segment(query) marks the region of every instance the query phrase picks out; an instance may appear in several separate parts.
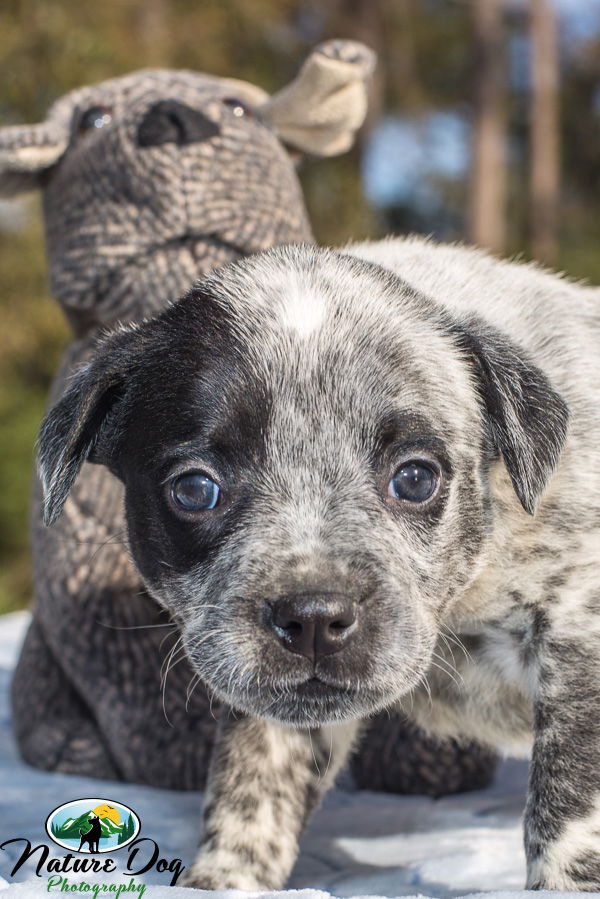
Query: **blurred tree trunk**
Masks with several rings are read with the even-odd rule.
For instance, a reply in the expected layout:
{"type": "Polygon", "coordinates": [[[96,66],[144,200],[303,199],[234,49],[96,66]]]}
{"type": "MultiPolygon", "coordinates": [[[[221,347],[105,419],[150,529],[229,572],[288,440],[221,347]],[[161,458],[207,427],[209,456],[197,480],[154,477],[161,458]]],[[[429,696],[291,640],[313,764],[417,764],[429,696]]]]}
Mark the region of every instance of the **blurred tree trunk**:
{"type": "Polygon", "coordinates": [[[503,17],[503,0],[474,0],[472,7],[476,57],[475,74],[475,117],[472,142],[472,162],[469,193],[468,237],[471,242],[499,253],[504,249],[506,232],[506,87],[505,40],[503,17]]]}
{"type": "Polygon", "coordinates": [[[137,32],[147,66],[170,66],[170,49],[169,5],[168,0],[140,0],[137,6],[137,32]]]}
{"type": "Polygon", "coordinates": [[[550,0],[531,0],[530,13],[531,81],[530,136],[530,239],[532,255],[543,262],[551,265],[556,262],[558,248],[557,237],[559,186],[558,90],[559,86],[559,68],[556,14],[550,0]]]}
{"type": "Polygon", "coordinates": [[[427,60],[421,57],[417,48],[415,22],[418,12],[418,0],[386,0],[386,19],[384,33],[386,40],[386,56],[388,72],[388,92],[393,105],[398,107],[407,114],[420,114],[429,109],[430,104],[426,89],[421,76],[421,69],[427,66],[427,60]]]}

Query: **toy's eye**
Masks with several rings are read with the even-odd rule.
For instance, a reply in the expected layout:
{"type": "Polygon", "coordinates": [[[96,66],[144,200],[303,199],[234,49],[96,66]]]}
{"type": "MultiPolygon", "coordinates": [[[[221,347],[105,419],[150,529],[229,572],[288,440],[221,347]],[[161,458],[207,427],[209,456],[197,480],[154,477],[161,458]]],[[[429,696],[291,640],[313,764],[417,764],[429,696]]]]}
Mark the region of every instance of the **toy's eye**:
{"type": "Polygon", "coordinates": [[[422,503],[431,498],[437,489],[440,480],[438,472],[430,465],[420,460],[410,460],[402,465],[390,480],[388,487],[388,495],[394,499],[408,501],[414,503],[422,503]]]}
{"type": "Polygon", "coordinates": [[[100,129],[108,125],[112,120],[112,108],[103,106],[96,106],[88,109],[80,116],[78,127],[78,133],[81,135],[93,129],[100,129]]]}
{"type": "Polygon", "coordinates": [[[229,98],[226,98],[222,101],[224,105],[230,108],[234,116],[252,118],[253,114],[252,110],[248,105],[248,104],[236,97],[229,98]]]}
{"type": "Polygon", "coordinates": [[[212,510],[218,505],[220,494],[219,486],[208,476],[200,472],[191,472],[178,476],[171,484],[171,497],[177,506],[186,511],[196,512],[212,510]]]}

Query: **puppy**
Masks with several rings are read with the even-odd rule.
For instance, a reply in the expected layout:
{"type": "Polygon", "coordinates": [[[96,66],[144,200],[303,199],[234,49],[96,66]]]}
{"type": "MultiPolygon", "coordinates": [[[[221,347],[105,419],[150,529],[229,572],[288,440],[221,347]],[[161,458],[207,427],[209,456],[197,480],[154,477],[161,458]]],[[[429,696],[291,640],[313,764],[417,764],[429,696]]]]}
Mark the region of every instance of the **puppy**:
{"type": "Polygon", "coordinates": [[[473,738],[517,752],[533,747],[525,822],[528,889],[600,890],[599,678],[600,374],[598,293],[535,268],[497,261],[478,251],[408,239],[330,251],[301,246],[269,251],[221,269],[156,318],[106,336],[43,424],[39,445],[48,524],[57,517],[84,459],[105,465],[125,484],[130,550],[148,589],[180,625],[185,649],[199,677],[233,712],[222,724],[206,798],[203,843],[188,882],[203,888],[271,889],[283,886],[294,862],[303,823],[353,748],[363,720],[380,709],[398,705],[436,734],[473,738]]]}

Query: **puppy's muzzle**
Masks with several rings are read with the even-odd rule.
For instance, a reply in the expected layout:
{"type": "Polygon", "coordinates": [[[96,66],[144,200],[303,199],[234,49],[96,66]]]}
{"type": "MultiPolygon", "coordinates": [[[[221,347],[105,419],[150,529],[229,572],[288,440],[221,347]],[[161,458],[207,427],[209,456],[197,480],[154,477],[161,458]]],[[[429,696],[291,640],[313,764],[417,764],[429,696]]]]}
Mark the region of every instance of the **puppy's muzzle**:
{"type": "Polygon", "coordinates": [[[271,611],[270,625],[282,644],[290,651],[302,655],[315,662],[321,657],[335,653],[347,647],[354,637],[357,627],[357,602],[341,594],[309,594],[287,596],[280,599],[270,605],[271,611]]]}

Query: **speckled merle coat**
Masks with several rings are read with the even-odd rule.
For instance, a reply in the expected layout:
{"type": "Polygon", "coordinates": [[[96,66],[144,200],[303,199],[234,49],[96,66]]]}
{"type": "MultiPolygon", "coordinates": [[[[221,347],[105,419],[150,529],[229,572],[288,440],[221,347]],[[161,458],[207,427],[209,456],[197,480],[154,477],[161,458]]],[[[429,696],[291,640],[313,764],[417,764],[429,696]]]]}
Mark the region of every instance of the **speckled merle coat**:
{"type": "MultiPolygon", "coordinates": [[[[76,331],[52,390],[55,397],[61,392],[74,366],[83,360],[102,326],[143,319],[177,297],[202,273],[229,260],[280,242],[312,239],[293,165],[278,135],[304,148],[329,155],[347,148],[364,113],[364,85],[373,63],[371,51],[350,42],[331,42],[315,50],[294,82],[272,98],[254,85],[190,72],[146,71],[78,90],[57,101],[43,124],[0,129],[0,193],[15,193],[36,187],[42,189],[52,290],[76,331]]],[[[204,781],[215,726],[202,685],[187,696],[194,675],[185,659],[178,656],[178,631],[144,590],[127,554],[121,483],[102,468],[86,466],[58,524],[51,532],[41,526],[37,485],[33,517],[33,542],[36,607],[14,681],[14,716],[18,743],[25,758],[35,766],[174,787],[199,787],[204,781]]],[[[441,766],[428,765],[425,788],[437,792],[475,784],[492,769],[484,756],[459,753],[449,744],[441,766]]],[[[423,779],[413,775],[423,753],[418,746],[383,783],[398,789],[419,789],[423,779]]]]}
{"type": "Polygon", "coordinates": [[[158,318],[107,338],[44,423],[40,443],[48,522],[55,519],[85,457],[105,465],[123,482],[132,554],[150,593],[180,621],[183,643],[199,677],[236,712],[223,722],[209,785],[202,848],[188,881],[203,888],[273,888],[282,886],[294,861],[303,822],[355,742],[361,721],[377,709],[399,706],[436,734],[472,737],[515,751],[533,750],[525,826],[529,888],[600,890],[599,598],[600,594],[600,291],[578,286],[531,266],[499,262],[478,251],[412,240],[351,247],[342,253],[303,247],[272,250],[227,267],[202,283],[158,318]]]}

